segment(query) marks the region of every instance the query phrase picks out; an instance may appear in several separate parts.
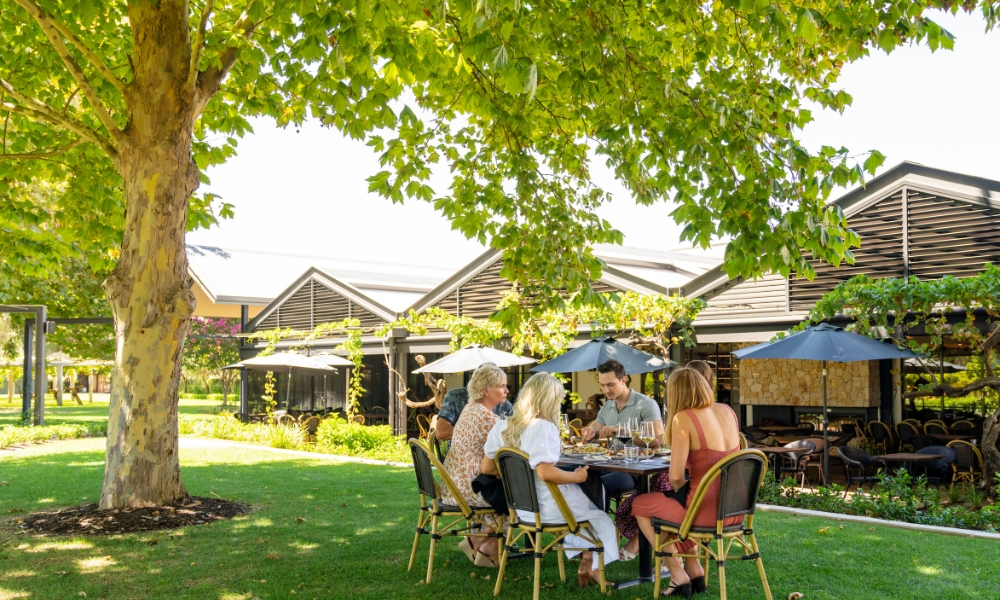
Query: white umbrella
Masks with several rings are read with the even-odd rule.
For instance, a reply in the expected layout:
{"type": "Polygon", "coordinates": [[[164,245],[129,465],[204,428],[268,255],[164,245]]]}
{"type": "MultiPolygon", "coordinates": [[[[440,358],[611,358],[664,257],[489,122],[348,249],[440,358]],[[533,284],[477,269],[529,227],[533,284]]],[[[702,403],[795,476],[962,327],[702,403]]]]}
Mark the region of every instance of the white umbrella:
{"type": "Polygon", "coordinates": [[[516,355],[489,347],[482,347],[478,345],[471,345],[413,371],[413,373],[457,373],[474,370],[484,363],[492,363],[502,368],[524,365],[535,363],[536,359],[516,355]]]}
{"type": "Polygon", "coordinates": [[[337,355],[329,354],[323,354],[321,355],[314,355],[312,358],[330,367],[342,366],[347,367],[354,367],[355,365],[353,361],[337,355]]]}
{"type": "Polygon", "coordinates": [[[238,368],[283,373],[288,373],[288,384],[286,388],[286,409],[289,401],[292,374],[317,375],[323,375],[337,370],[316,358],[292,352],[282,352],[264,356],[257,356],[223,368],[227,369],[238,368]]]}

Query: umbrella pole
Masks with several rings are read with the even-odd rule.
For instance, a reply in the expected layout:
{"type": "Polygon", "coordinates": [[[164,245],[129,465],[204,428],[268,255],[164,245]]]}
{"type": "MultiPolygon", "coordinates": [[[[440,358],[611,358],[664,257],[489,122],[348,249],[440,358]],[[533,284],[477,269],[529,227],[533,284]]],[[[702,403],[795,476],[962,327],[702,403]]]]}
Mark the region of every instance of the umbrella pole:
{"type": "Polygon", "coordinates": [[[290,368],[288,375],[287,383],[286,388],[286,406],[285,410],[288,411],[290,407],[290,398],[291,378],[292,374],[290,368]]]}
{"type": "Polygon", "coordinates": [[[829,487],[829,467],[828,463],[829,459],[828,434],[828,410],[827,406],[828,402],[827,393],[827,361],[824,360],[822,365],[823,383],[823,417],[822,421],[823,427],[824,453],[823,451],[823,469],[824,485],[829,487]]]}

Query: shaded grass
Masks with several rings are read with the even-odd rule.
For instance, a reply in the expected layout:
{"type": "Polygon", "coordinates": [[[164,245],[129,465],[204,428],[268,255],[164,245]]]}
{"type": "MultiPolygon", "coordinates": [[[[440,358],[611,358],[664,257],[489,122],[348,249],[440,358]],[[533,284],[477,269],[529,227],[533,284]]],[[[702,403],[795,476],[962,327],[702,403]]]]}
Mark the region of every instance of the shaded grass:
{"type": "MultiPolygon", "coordinates": [[[[85,405],[81,406],[71,400],[68,394],[64,394],[63,407],[57,406],[51,395],[47,395],[45,407],[45,425],[69,424],[108,423],[108,394],[94,394],[94,403],[88,403],[86,394],[80,395],[85,405]]],[[[219,415],[208,414],[210,410],[222,405],[220,401],[195,399],[181,399],[179,403],[179,414],[196,414],[205,418],[222,417],[219,415]]],[[[15,396],[13,404],[6,404],[6,395],[0,398],[0,426],[20,424],[21,414],[21,401],[19,396],[15,396]]]]}
{"type": "MultiPolygon", "coordinates": [[[[259,598],[459,598],[491,596],[494,571],[472,567],[450,539],[441,541],[432,585],[422,585],[428,542],[423,540],[414,572],[405,571],[417,513],[415,483],[409,469],[320,460],[290,459],[264,449],[216,448],[181,450],[184,481],[191,494],[222,497],[252,503],[256,512],[230,521],[166,532],[104,537],[43,538],[19,535],[8,525],[0,529],[0,598],[76,598],[81,590],[90,598],[190,598],[227,600],[259,598]]],[[[757,530],[775,599],[785,599],[791,591],[802,591],[808,600],[841,598],[994,599],[1000,596],[1000,567],[996,558],[1000,543],[827,520],[763,513],[757,518],[757,530]]],[[[0,512],[5,518],[13,508],[29,511],[97,501],[102,473],[104,439],[89,439],[52,443],[0,455],[0,512]]],[[[729,563],[729,597],[735,600],[764,597],[753,564],[729,563]]],[[[559,584],[554,556],[545,560],[541,579],[556,586],[541,593],[544,599],[601,597],[596,587],[579,590],[573,581],[559,584]]],[[[502,598],[531,597],[531,563],[524,560],[512,562],[502,598]]],[[[617,582],[635,576],[636,562],[609,565],[608,578],[617,582]]],[[[612,592],[612,598],[650,598],[651,586],[612,592]]],[[[717,597],[713,571],[711,592],[706,598],[717,597]]]]}

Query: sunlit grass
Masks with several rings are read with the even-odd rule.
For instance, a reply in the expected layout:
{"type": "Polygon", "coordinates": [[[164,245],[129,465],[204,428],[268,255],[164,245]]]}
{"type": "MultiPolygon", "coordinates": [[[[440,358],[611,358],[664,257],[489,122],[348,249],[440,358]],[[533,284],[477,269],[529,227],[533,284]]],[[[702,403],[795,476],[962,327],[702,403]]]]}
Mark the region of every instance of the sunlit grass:
{"type": "MultiPolygon", "coordinates": [[[[392,599],[491,598],[494,572],[472,567],[450,538],[439,543],[433,584],[424,586],[428,540],[422,540],[414,572],[406,572],[417,511],[415,485],[410,469],[308,459],[291,459],[264,448],[181,449],[184,483],[191,494],[220,496],[250,503],[255,511],[237,519],[179,530],[104,537],[40,537],[17,534],[15,523],[0,527],[0,598],[61,599],[73,598],[132,599],[266,600],[311,598],[392,599]]],[[[795,590],[804,593],[806,600],[853,598],[880,600],[887,598],[994,600],[1000,596],[1000,571],[997,542],[939,535],[780,514],[760,514],[756,526],[774,598],[782,600],[795,590]]],[[[21,513],[8,514],[12,507],[30,511],[97,501],[103,469],[104,439],[85,439],[34,446],[4,454],[0,464],[0,515],[15,520],[21,513]]],[[[729,599],[738,600],[764,598],[753,564],[732,562],[727,566],[729,599]]],[[[601,598],[596,587],[579,590],[573,580],[560,584],[554,556],[544,561],[542,580],[555,586],[541,590],[543,600],[601,598]]],[[[516,599],[531,597],[531,561],[513,561],[501,598],[516,599]]],[[[607,578],[618,582],[634,576],[638,562],[610,564],[607,578]]],[[[612,592],[611,597],[626,600],[651,596],[650,586],[612,592]]],[[[707,600],[717,596],[714,571],[707,600]]]]}

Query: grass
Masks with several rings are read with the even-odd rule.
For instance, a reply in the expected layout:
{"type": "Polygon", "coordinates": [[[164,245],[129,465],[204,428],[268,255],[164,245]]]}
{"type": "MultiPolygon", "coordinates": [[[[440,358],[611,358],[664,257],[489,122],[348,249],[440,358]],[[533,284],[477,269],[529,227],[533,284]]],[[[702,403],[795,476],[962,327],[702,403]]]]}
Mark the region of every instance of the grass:
{"type": "MultiPolygon", "coordinates": [[[[11,524],[0,528],[0,598],[63,599],[86,593],[86,598],[188,598],[225,600],[279,598],[420,599],[490,597],[493,582],[483,578],[496,572],[472,567],[450,539],[441,542],[432,585],[421,584],[428,552],[425,538],[413,573],[405,571],[417,512],[415,485],[410,469],[287,457],[267,449],[219,448],[215,442],[211,447],[181,449],[184,482],[191,494],[223,497],[252,503],[256,512],[234,520],[169,532],[104,537],[44,538],[17,534],[11,524]]],[[[831,520],[762,513],[756,527],[775,600],[783,600],[792,590],[804,593],[807,600],[848,598],[989,599],[1000,597],[1000,565],[996,559],[997,542],[859,525],[831,520]]],[[[5,518],[12,509],[30,511],[97,501],[103,468],[104,439],[87,439],[52,443],[0,454],[0,512],[5,518]]],[[[752,563],[730,563],[728,585],[732,600],[764,598],[752,563]]],[[[555,587],[542,590],[542,599],[599,598],[598,589],[579,590],[573,581],[559,584],[554,556],[545,559],[541,578],[555,587]]],[[[530,598],[531,563],[519,560],[511,564],[503,598],[530,598]]],[[[611,564],[607,577],[616,582],[633,576],[637,563],[611,564]]],[[[627,599],[650,597],[651,586],[612,592],[611,597],[627,599]]]]}

